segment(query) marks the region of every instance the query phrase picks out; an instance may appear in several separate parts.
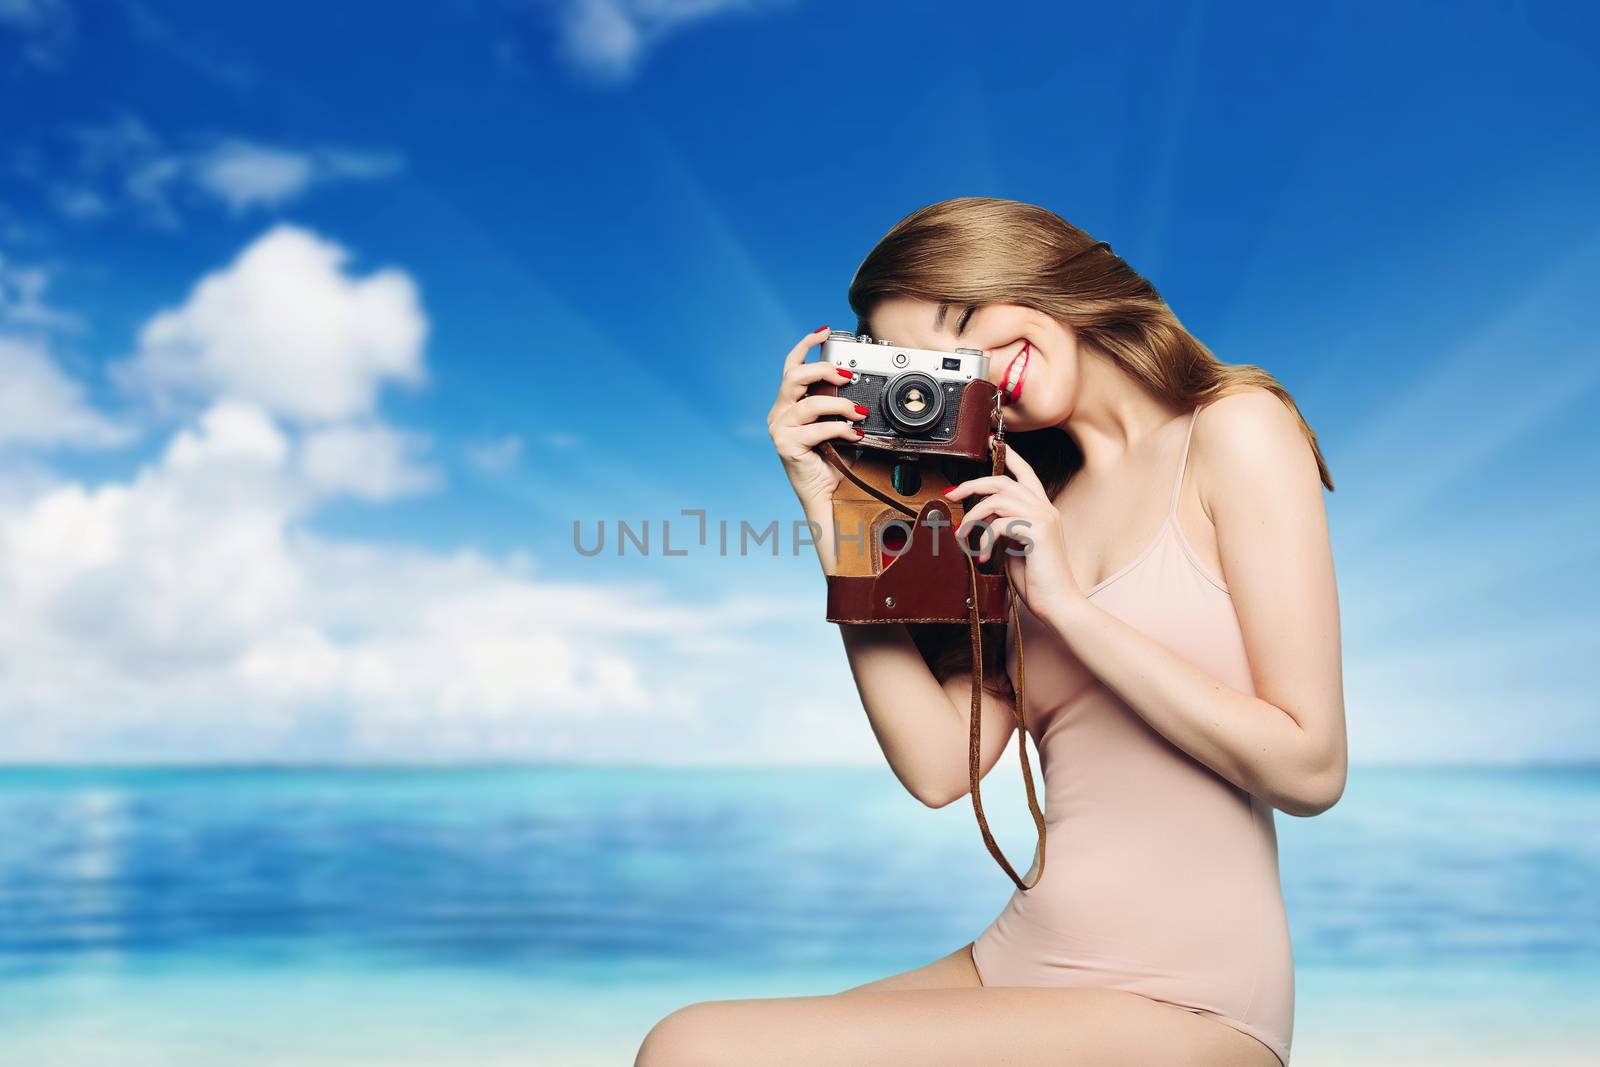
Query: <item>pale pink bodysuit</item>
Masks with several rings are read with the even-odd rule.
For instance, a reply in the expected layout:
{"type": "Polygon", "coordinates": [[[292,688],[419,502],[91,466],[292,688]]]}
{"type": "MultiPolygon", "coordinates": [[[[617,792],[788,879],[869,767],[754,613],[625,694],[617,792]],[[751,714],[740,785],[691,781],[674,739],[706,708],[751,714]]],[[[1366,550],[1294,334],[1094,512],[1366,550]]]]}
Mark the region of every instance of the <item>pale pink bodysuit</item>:
{"type": "MultiPolygon", "coordinates": [[[[1126,990],[1214,1018],[1261,1041],[1287,1066],[1292,1036],[1294,979],[1290,938],[1280,886],[1273,807],[1233,784],[1171,743],[1088,671],[1061,639],[1018,601],[1024,632],[1028,731],[1037,748],[1045,787],[1047,861],[1044,875],[1030,891],[1017,891],[973,945],[975,963],[985,986],[1104,987],[1126,990]]],[[[1176,511],[1198,408],[1192,411],[1164,525],[1138,556],[1086,592],[1093,604],[1133,626],[1223,683],[1246,693],[1255,692],[1238,621],[1227,586],[1201,563],[1179,525],[1176,511]]],[[[1007,631],[1008,670],[1016,676],[1015,636],[1007,631]]]]}

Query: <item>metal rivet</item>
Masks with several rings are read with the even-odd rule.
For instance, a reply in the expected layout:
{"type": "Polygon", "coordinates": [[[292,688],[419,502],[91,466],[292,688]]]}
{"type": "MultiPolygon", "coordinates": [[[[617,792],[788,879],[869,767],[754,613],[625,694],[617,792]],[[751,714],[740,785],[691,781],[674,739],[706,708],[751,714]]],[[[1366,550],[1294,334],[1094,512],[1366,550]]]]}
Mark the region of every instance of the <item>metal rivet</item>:
{"type": "Polygon", "coordinates": [[[892,595],[885,597],[885,606],[890,608],[894,607],[895,599],[892,595]]]}
{"type": "Polygon", "coordinates": [[[973,607],[973,599],[969,595],[966,599],[965,606],[969,609],[973,607]]]}

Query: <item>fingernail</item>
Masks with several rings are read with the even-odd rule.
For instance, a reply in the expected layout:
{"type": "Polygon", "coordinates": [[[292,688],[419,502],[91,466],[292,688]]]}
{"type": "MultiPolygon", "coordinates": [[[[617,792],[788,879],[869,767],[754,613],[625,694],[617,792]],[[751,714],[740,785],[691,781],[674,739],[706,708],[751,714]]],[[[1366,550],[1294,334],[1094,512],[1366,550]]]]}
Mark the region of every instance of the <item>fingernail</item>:
{"type": "Polygon", "coordinates": [[[855,426],[854,429],[858,437],[864,437],[866,432],[861,426],[855,426]]]}
{"type": "Polygon", "coordinates": [[[819,327],[813,331],[814,333],[823,331],[829,329],[828,325],[824,325],[819,327]]]}
{"type": "Polygon", "coordinates": [[[957,486],[953,486],[947,489],[943,492],[947,496],[956,490],[957,486]]]}
{"type": "Polygon", "coordinates": [[[860,404],[856,404],[855,409],[859,414],[866,415],[870,414],[868,407],[860,404]]]}
{"type": "Polygon", "coordinates": [[[844,376],[848,379],[853,379],[854,376],[853,371],[845,368],[840,367],[836,368],[838,373],[844,376]]]}

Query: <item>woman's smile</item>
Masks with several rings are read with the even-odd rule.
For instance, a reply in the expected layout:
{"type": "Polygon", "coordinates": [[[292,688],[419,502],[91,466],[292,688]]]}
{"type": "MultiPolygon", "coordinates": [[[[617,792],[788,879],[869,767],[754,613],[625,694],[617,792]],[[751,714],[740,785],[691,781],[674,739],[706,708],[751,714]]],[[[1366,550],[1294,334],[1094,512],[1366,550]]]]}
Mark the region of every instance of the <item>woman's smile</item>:
{"type": "Polygon", "coordinates": [[[1022,349],[1009,363],[1002,380],[1002,388],[1003,402],[1008,404],[1015,403],[1020,395],[1029,359],[1030,345],[1026,340],[1022,349]]]}

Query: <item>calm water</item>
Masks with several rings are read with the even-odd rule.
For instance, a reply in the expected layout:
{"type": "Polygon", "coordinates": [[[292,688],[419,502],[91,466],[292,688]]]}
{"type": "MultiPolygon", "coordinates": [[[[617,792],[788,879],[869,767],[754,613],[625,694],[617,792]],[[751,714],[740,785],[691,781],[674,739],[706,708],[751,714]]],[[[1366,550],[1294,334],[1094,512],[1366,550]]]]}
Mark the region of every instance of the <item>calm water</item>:
{"type": "MultiPolygon", "coordinates": [[[[1013,887],[985,851],[968,801],[934,812],[910,799],[886,769],[634,769],[519,768],[428,770],[6,770],[0,783],[0,1063],[65,1064],[625,1063],[657,1018],[692,999],[825,993],[922,964],[971,940],[1001,907],[1013,887]]],[[[1294,1064],[1461,1061],[1464,1057],[1600,1056],[1600,1027],[1588,1019],[1600,996],[1600,770],[1355,769],[1340,805],[1313,820],[1278,815],[1281,865],[1298,972],[1294,1064]]],[[[1009,857],[1025,864],[1033,843],[1014,761],[986,780],[984,802],[1009,857]]]]}

